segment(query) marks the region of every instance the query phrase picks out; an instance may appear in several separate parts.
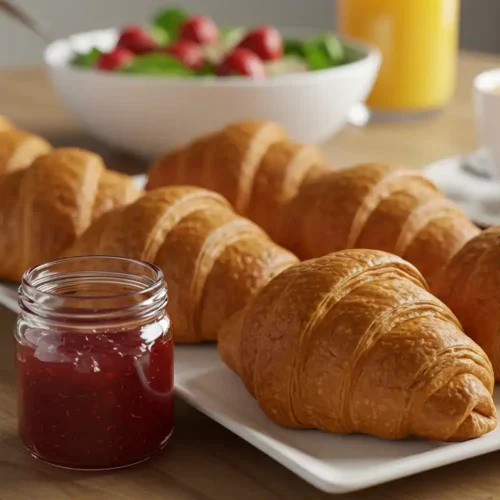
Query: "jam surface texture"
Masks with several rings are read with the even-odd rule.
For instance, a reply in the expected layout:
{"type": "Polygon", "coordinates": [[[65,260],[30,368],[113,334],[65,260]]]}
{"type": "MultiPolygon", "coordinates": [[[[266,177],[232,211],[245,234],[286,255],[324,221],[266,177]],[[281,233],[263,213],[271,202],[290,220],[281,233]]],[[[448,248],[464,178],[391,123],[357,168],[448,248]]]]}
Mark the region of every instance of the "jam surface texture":
{"type": "Polygon", "coordinates": [[[145,460],[165,445],[173,429],[173,342],[168,332],[169,320],[165,317],[156,323],[137,329],[84,334],[26,328],[18,339],[17,352],[17,370],[19,397],[19,433],[26,448],[35,456],[53,464],[71,468],[90,469],[107,469],[129,465],[145,460]]]}

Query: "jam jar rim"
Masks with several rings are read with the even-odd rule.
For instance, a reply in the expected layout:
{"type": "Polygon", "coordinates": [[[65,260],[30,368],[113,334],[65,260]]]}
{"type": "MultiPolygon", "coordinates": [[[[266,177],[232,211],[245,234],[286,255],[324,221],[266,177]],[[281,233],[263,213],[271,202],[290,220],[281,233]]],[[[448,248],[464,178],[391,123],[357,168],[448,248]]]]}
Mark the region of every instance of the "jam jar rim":
{"type": "Polygon", "coordinates": [[[148,320],[165,313],[165,309],[168,301],[168,291],[163,272],[159,267],[151,263],[137,259],[108,255],[84,255],[80,256],[61,258],[30,267],[23,275],[18,291],[21,315],[26,315],[55,323],[62,321],[67,325],[68,318],[76,325],[88,326],[89,322],[101,321],[112,323],[119,322],[129,318],[148,320]],[[78,271],[60,271],[47,276],[43,280],[41,274],[51,268],[68,262],[89,261],[100,261],[116,262],[142,267],[149,270],[153,277],[149,277],[128,271],[115,272],[103,270],[83,271],[85,275],[81,279],[88,279],[97,276],[104,280],[106,276],[115,278],[119,276],[132,278],[141,288],[128,292],[105,295],[97,295],[74,294],[68,297],[39,287],[60,279],[64,276],[78,278],[78,271]],[[133,303],[122,307],[91,309],[78,308],[66,308],[59,310],[55,304],[66,301],[71,303],[79,300],[82,304],[98,301],[104,304],[108,301],[129,299],[133,303]]]}

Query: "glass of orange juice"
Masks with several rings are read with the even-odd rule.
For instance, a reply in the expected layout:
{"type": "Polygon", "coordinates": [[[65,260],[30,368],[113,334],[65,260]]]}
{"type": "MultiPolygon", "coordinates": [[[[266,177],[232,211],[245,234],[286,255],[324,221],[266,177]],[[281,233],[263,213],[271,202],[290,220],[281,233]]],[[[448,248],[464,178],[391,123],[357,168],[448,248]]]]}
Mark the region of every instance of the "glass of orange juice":
{"type": "Polygon", "coordinates": [[[455,88],[459,23],[460,0],[337,0],[337,28],[340,34],[370,42],[378,46],[382,53],[383,58],[380,73],[373,89],[367,100],[367,105],[374,114],[387,114],[403,116],[427,113],[441,109],[449,100],[455,88]]]}

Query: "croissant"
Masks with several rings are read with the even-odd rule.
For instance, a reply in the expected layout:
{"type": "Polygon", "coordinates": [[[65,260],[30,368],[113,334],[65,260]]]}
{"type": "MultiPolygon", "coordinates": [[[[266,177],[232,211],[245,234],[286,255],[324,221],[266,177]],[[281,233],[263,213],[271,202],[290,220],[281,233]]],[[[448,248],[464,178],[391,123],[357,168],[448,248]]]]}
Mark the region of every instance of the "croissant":
{"type": "Polygon", "coordinates": [[[10,127],[8,123],[4,123],[2,117],[0,117],[0,176],[29,167],[36,158],[47,153],[52,149],[50,144],[44,139],[36,135],[10,127]]]}
{"type": "Polygon", "coordinates": [[[368,164],[335,171],[326,167],[323,158],[316,148],[290,142],[275,124],[264,122],[243,122],[228,126],[222,131],[203,138],[184,148],[166,155],[152,166],[149,173],[148,188],[183,183],[201,186],[222,193],[239,212],[258,224],[279,244],[289,249],[302,259],[314,258],[345,248],[369,248],[387,251],[403,257],[417,266],[427,280],[431,280],[464,244],[479,233],[479,229],[421,173],[379,164],[368,164]]]}
{"type": "Polygon", "coordinates": [[[3,236],[0,240],[0,278],[19,281],[25,270],[31,266],[56,258],[76,240],[87,228],[93,220],[112,208],[131,202],[136,199],[139,193],[129,176],[106,170],[101,158],[93,153],[78,149],[62,149],[53,150],[37,158],[30,167],[23,169],[16,169],[0,178],[0,232],[3,236]]]}
{"type": "Polygon", "coordinates": [[[226,200],[218,194],[198,188],[178,186],[151,191],[129,206],[110,211],[98,220],[65,252],[65,256],[96,254],[116,255],[155,263],[163,270],[169,289],[169,310],[174,328],[174,338],[176,342],[190,343],[215,340],[223,323],[236,312],[244,307],[255,294],[274,276],[299,261],[294,255],[276,245],[258,226],[236,214],[226,200]]]}
{"type": "Polygon", "coordinates": [[[272,122],[250,121],[230,125],[221,131],[201,138],[184,148],[169,153],[151,166],[146,190],[169,185],[188,184],[202,187],[221,193],[232,204],[236,211],[258,224],[276,241],[284,229],[282,224],[283,208],[297,193],[302,183],[317,176],[326,169],[323,157],[317,148],[289,141],[284,130],[272,122]]]}
{"type": "Polygon", "coordinates": [[[496,427],[497,416],[492,396],[494,382],[491,364],[484,352],[462,332],[460,325],[449,309],[426,290],[426,283],[414,266],[393,255],[373,250],[346,250],[298,264],[284,271],[268,283],[244,309],[232,317],[223,327],[219,336],[219,351],[223,361],[241,377],[247,389],[268,417],[280,425],[295,428],[313,428],[340,434],[363,433],[390,439],[399,439],[410,435],[444,441],[459,441],[479,437],[496,427]]]}
{"type": "Polygon", "coordinates": [[[496,380],[500,381],[500,276],[499,272],[500,254],[500,227],[492,227],[483,232],[478,236],[467,243],[454,257],[448,265],[435,281],[432,291],[453,310],[461,322],[466,333],[484,349],[492,363],[496,380]]]}
{"type": "Polygon", "coordinates": [[[0,115],[0,132],[2,132],[9,129],[14,128],[13,124],[4,116],[2,115],[0,115]]]}
{"type": "Polygon", "coordinates": [[[446,198],[422,172],[379,164],[364,164],[329,173],[319,179],[304,186],[288,208],[286,226],[294,229],[286,232],[286,239],[276,241],[295,252],[301,259],[317,257],[339,250],[350,248],[362,248],[377,249],[395,254],[414,264],[430,283],[437,274],[466,242],[481,232],[462,212],[456,204],[446,198]]]}

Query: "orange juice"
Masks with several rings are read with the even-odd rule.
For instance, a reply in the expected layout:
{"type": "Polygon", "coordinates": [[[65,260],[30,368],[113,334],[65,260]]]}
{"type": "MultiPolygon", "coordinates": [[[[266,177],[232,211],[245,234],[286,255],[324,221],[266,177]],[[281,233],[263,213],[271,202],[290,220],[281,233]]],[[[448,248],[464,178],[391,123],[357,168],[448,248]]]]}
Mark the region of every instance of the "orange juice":
{"type": "Polygon", "coordinates": [[[437,109],[445,105],[452,95],[455,86],[460,0],[337,0],[338,22],[338,29],[341,34],[370,42],[378,46],[382,53],[383,60],[379,76],[367,103],[370,108],[383,111],[414,112],[437,109]]]}

